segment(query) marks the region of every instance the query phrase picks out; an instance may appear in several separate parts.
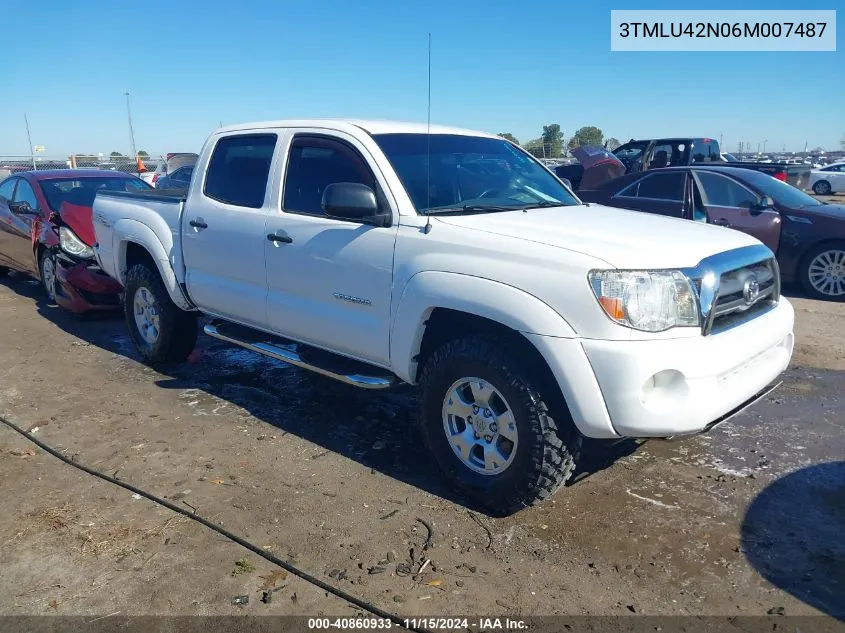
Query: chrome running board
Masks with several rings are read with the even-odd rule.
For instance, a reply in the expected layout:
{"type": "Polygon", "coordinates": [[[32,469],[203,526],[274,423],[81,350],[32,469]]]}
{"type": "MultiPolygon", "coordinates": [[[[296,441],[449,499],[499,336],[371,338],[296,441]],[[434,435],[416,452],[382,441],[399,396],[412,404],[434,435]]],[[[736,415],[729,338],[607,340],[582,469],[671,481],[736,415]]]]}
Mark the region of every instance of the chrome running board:
{"type": "MultiPolygon", "coordinates": [[[[204,333],[215,338],[281,361],[360,388],[376,390],[388,388],[395,385],[399,381],[396,377],[388,374],[382,375],[367,375],[356,372],[330,368],[328,364],[318,365],[304,359],[299,352],[283,347],[272,340],[272,336],[259,331],[223,321],[214,321],[204,326],[204,333]],[[221,331],[230,329],[248,331],[251,336],[255,336],[258,340],[252,341],[241,338],[232,333],[221,331]]],[[[365,364],[340,357],[337,357],[340,362],[365,367],[365,364]]],[[[319,353],[329,355],[326,351],[319,353]]]]}

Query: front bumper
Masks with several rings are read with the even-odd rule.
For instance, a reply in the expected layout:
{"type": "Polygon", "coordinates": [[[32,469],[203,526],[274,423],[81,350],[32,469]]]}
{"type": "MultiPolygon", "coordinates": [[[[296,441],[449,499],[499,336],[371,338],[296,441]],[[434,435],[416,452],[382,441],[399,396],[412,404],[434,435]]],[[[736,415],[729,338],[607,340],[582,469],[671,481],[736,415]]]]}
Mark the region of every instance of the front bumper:
{"type": "Polygon", "coordinates": [[[559,339],[527,334],[547,360],[560,385],[578,429],[588,437],[665,437],[698,433],[707,430],[727,416],[731,417],[754,401],[788,366],[794,345],[794,311],[787,299],[781,298],[779,304],[769,312],[731,329],[707,336],[639,341],[613,341],[582,339],[559,339]]]}
{"type": "Polygon", "coordinates": [[[109,277],[93,262],[77,262],[58,256],[56,271],[57,279],[56,298],[57,304],[77,314],[94,311],[112,311],[120,308],[120,294],[122,287],[120,283],[109,277]]]}

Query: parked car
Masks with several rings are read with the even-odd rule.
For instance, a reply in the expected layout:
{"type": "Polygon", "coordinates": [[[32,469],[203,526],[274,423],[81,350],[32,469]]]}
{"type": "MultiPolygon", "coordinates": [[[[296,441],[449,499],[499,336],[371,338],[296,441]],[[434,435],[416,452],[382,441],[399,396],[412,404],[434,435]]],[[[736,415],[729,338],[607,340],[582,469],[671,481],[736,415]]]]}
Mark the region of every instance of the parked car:
{"type": "Polygon", "coordinates": [[[751,236],[715,227],[582,203],[532,155],[502,138],[477,132],[406,123],[320,120],[251,124],[217,130],[205,142],[186,196],[99,191],[94,204],[97,260],[125,286],[124,307],[130,338],[148,363],[185,360],[196,343],[198,313],[212,317],[205,334],[365,389],[382,389],[402,382],[420,386],[420,432],[435,462],[470,498],[494,512],[511,512],[547,497],[570,476],[580,455],[581,438],[662,437],[706,431],[768,392],[792,357],[794,309],[780,294],[780,279],[772,251],[751,236]]]}
{"type": "Polygon", "coordinates": [[[809,186],[817,195],[829,195],[832,193],[840,193],[845,192],[845,162],[838,162],[822,168],[812,170],[809,180],[809,186]]]}
{"type": "MultiPolygon", "coordinates": [[[[748,160],[731,162],[732,155],[720,152],[718,141],[706,137],[665,139],[633,140],[613,150],[612,154],[624,167],[624,173],[636,173],[657,168],[705,163],[710,165],[739,167],[761,171],[801,189],[808,188],[810,169],[804,165],[788,165],[784,163],[776,163],[771,160],[755,161],[748,160]]],[[[560,177],[567,177],[577,192],[582,185],[581,181],[584,177],[585,163],[581,159],[584,152],[595,152],[597,148],[583,146],[572,151],[573,155],[579,159],[579,163],[555,168],[555,173],[560,177]]],[[[595,175],[589,181],[595,183],[595,175]]],[[[591,188],[592,184],[587,184],[585,188],[591,188]]]]}
{"type": "Polygon", "coordinates": [[[643,174],[632,174],[608,181],[593,190],[580,190],[579,195],[583,200],[604,205],[711,223],[745,232],[760,240],[776,253],[783,281],[800,283],[811,297],[845,301],[845,205],[826,204],[791,186],[758,171],[710,165],[694,165],[684,168],[667,168],[643,174]]]}
{"type": "Polygon", "coordinates": [[[191,177],[194,169],[194,165],[187,165],[178,168],[166,175],[159,177],[156,182],[156,187],[160,189],[165,189],[177,191],[186,191],[190,183],[191,177]]]}
{"type": "Polygon", "coordinates": [[[151,178],[148,183],[158,188],[158,180],[170,173],[184,166],[192,166],[196,163],[198,156],[196,153],[183,153],[168,153],[163,161],[158,165],[151,178]]]}
{"type": "Polygon", "coordinates": [[[121,191],[142,191],[151,189],[145,182],[124,173],[89,169],[73,170],[65,169],[17,173],[0,183],[0,275],[4,275],[11,269],[39,278],[49,299],[75,313],[115,309],[119,307],[120,284],[105,274],[95,262],[92,248],[95,242],[94,228],[91,215],[95,195],[98,190],[121,191]]]}
{"type": "MultiPolygon", "coordinates": [[[[612,150],[612,154],[624,167],[623,173],[634,173],[669,166],[689,165],[695,162],[721,161],[719,144],[715,139],[703,137],[697,138],[675,138],[632,140],[612,150]]],[[[581,188],[586,165],[580,160],[584,152],[596,152],[602,148],[582,146],[571,151],[574,156],[579,159],[579,163],[555,167],[554,171],[559,177],[569,179],[576,191],[581,188]]]]}

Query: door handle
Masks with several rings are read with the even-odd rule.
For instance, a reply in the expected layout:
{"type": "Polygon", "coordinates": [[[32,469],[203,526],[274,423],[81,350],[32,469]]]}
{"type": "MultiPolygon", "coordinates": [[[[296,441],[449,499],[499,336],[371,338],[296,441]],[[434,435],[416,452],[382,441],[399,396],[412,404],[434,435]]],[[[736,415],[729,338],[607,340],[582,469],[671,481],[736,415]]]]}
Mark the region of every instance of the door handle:
{"type": "Polygon", "coordinates": [[[726,219],[722,218],[715,221],[714,224],[724,227],[729,227],[731,226],[730,222],[726,219]]]}
{"type": "Polygon", "coordinates": [[[292,243],[293,241],[291,237],[287,235],[281,235],[273,233],[267,235],[267,240],[277,243],[292,243]]]}
{"type": "Polygon", "coordinates": [[[209,227],[202,218],[195,218],[188,223],[192,227],[200,229],[205,229],[209,227]]]}

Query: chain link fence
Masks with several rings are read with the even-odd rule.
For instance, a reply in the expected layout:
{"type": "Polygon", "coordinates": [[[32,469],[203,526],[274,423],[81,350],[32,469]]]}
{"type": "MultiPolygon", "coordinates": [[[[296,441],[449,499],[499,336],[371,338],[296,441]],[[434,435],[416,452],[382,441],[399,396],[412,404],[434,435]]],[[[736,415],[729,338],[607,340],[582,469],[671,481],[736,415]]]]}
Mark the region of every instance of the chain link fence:
{"type": "Polygon", "coordinates": [[[73,154],[68,156],[50,156],[36,155],[32,156],[14,155],[0,155],[0,180],[14,173],[33,170],[78,169],[95,169],[119,171],[139,176],[153,173],[159,165],[166,161],[164,156],[139,156],[137,160],[130,156],[123,156],[119,155],[105,156],[80,154],[73,154]]]}

